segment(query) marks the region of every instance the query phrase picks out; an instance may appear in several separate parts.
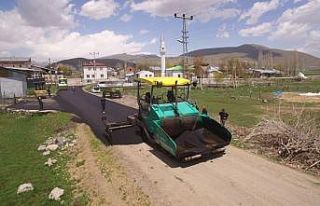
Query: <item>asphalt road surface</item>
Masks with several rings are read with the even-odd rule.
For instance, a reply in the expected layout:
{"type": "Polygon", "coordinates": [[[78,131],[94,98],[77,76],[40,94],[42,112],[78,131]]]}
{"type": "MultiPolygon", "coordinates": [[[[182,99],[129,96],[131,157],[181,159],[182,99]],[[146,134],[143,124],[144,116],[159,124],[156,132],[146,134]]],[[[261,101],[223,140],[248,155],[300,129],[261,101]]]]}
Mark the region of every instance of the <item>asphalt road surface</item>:
{"type": "MultiPolygon", "coordinates": [[[[61,110],[75,114],[81,118],[81,121],[89,125],[94,132],[96,136],[107,144],[104,130],[104,126],[102,120],[102,109],[99,97],[89,94],[83,91],[81,87],[76,87],[75,93],[71,90],[63,90],[59,92],[57,97],[55,98],[57,101],[61,110]]],[[[106,101],[106,111],[107,121],[113,122],[114,121],[123,121],[127,119],[127,116],[133,114],[137,112],[136,110],[110,101],[106,101]]],[[[135,134],[136,128],[130,128],[130,129],[119,131],[115,131],[113,134],[113,145],[122,144],[137,144],[142,142],[141,138],[135,134]]]]}

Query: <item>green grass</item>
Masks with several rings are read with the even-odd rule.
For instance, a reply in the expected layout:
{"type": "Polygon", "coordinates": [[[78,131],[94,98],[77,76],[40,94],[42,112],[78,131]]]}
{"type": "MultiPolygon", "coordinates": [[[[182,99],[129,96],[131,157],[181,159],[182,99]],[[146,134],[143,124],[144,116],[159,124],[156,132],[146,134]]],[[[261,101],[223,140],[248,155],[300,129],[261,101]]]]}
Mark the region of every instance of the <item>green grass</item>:
{"type": "Polygon", "coordinates": [[[64,200],[63,206],[71,204],[72,193],[71,183],[69,180],[68,174],[64,169],[69,157],[65,155],[61,155],[55,154],[49,156],[58,159],[57,166],[49,168],[43,165],[48,160],[48,156],[43,156],[41,152],[37,151],[37,147],[45,141],[48,137],[53,135],[59,129],[67,125],[70,120],[70,116],[64,113],[50,114],[43,116],[37,115],[31,116],[27,115],[25,116],[10,114],[4,114],[0,113],[0,189],[0,205],[61,205],[60,202],[53,201],[48,199],[49,192],[55,187],[63,188],[65,192],[61,199],[64,200]],[[28,192],[17,195],[17,189],[19,185],[31,181],[35,190],[28,192]]]}
{"type": "MultiPolygon", "coordinates": [[[[206,107],[210,114],[216,119],[218,119],[218,113],[223,107],[229,114],[229,121],[234,124],[241,126],[251,127],[260,121],[265,113],[262,106],[278,104],[278,100],[274,98],[272,92],[280,90],[286,92],[320,92],[320,80],[310,80],[298,82],[299,81],[285,80],[278,80],[273,82],[270,86],[241,86],[235,89],[233,88],[204,88],[203,90],[197,89],[192,89],[190,92],[190,100],[197,103],[200,109],[206,107]],[[267,99],[267,103],[262,101],[267,99]]],[[[136,95],[136,89],[126,89],[125,93],[133,95],[136,95]]],[[[141,92],[142,95],[147,91],[149,91],[146,86],[141,92]]],[[[162,88],[159,92],[165,94],[165,92],[162,88]]],[[[303,104],[306,106],[311,106],[315,104],[303,104]]]]}
{"type": "Polygon", "coordinates": [[[84,85],[84,90],[88,92],[92,92],[91,91],[94,85],[93,84],[89,84],[85,86],[84,85]]]}
{"type": "Polygon", "coordinates": [[[308,76],[311,75],[309,76],[316,75],[320,75],[320,69],[316,70],[309,70],[301,72],[308,76]]]}
{"type": "Polygon", "coordinates": [[[190,96],[191,101],[196,101],[201,111],[204,106],[214,118],[218,120],[218,114],[223,107],[229,114],[229,121],[240,126],[247,126],[249,127],[257,123],[263,113],[259,105],[262,105],[262,101],[246,96],[241,95],[241,89],[237,90],[229,89],[211,89],[207,88],[202,90],[195,90],[191,91],[190,96]]]}
{"type": "MultiPolygon", "coordinates": [[[[51,85],[46,85],[44,89],[45,90],[47,90],[50,86],[51,95],[56,95],[58,91],[58,89],[59,89],[57,85],[53,84],[51,85]]],[[[31,87],[32,88],[27,88],[27,95],[35,95],[35,91],[34,93],[35,88],[31,87]]]]}

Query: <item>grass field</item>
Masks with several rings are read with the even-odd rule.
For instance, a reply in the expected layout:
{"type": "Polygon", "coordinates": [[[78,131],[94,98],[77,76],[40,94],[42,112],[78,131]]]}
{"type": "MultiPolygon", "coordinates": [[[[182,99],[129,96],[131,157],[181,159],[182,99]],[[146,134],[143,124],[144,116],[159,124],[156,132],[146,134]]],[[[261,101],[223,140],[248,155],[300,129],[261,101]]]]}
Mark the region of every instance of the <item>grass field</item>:
{"type": "Polygon", "coordinates": [[[310,76],[316,75],[320,75],[320,69],[316,70],[311,70],[303,71],[304,74],[310,76]]]}
{"type": "MultiPolygon", "coordinates": [[[[223,107],[230,115],[230,122],[239,126],[251,127],[260,121],[264,115],[268,115],[264,108],[267,107],[274,107],[279,104],[278,99],[274,98],[273,92],[277,91],[290,92],[320,92],[320,80],[297,81],[279,80],[268,86],[241,86],[235,89],[233,88],[204,88],[203,90],[197,89],[192,89],[190,92],[190,99],[192,102],[196,102],[200,109],[206,107],[209,112],[214,118],[218,119],[218,113],[223,107]]],[[[136,95],[136,89],[126,89],[126,94],[136,95]]],[[[307,103],[303,106],[314,106],[314,104],[307,103]]],[[[288,103],[282,103],[283,106],[291,105],[288,103]]],[[[145,89],[140,93],[144,94],[147,90],[145,89]]],[[[163,95],[165,98],[165,91],[162,90],[163,95]]]]}
{"type": "MultiPolygon", "coordinates": [[[[57,85],[53,84],[54,85],[46,85],[44,89],[44,90],[48,90],[46,89],[50,88],[51,95],[56,95],[58,91],[58,89],[59,89],[57,85]]],[[[27,91],[27,95],[35,95],[34,88],[28,88],[27,91]]]]}
{"type": "Polygon", "coordinates": [[[45,141],[48,137],[53,135],[58,130],[67,125],[70,120],[70,116],[64,113],[50,114],[42,116],[38,115],[32,116],[28,116],[0,113],[0,192],[0,205],[57,205],[61,205],[61,202],[51,201],[47,198],[50,192],[54,187],[64,188],[65,192],[62,198],[64,205],[71,205],[71,183],[67,174],[65,167],[68,158],[65,154],[60,155],[56,154],[50,155],[51,159],[53,157],[58,160],[58,166],[49,168],[44,165],[48,158],[37,151],[38,146],[45,141]],[[17,194],[18,185],[29,182],[33,184],[34,190],[29,192],[17,194]]]}

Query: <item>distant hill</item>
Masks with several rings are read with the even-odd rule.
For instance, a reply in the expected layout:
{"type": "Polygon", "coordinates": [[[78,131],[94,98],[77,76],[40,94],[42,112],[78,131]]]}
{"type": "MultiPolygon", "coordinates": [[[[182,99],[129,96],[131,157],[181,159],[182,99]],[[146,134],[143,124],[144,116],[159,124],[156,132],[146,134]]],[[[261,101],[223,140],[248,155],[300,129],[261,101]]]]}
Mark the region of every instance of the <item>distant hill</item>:
{"type": "Polygon", "coordinates": [[[264,46],[253,44],[246,44],[236,47],[232,47],[212,48],[195,50],[188,53],[187,52],[187,56],[195,57],[196,56],[204,56],[204,61],[210,64],[216,64],[219,62],[232,58],[237,58],[242,60],[254,62],[258,62],[259,56],[262,57],[263,61],[271,61],[275,64],[287,65],[296,61],[300,67],[311,68],[316,68],[320,69],[320,58],[301,52],[269,48],[264,46]]]}
{"type": "MultiPolygon", "coordinates": [[[[195,50],[186,54],[190,58],[189,62],[192,62],[192,58],[198,56],[202,56],[205,63],[216,65],[226,61],[231,58],[236,58],[242,61],[257,62],[262,59],[263,62],[271,62],[275,65],[291,65],[295,62],[297,62],[298,67],[312,69],[320,70],[320,58],[298,51],[293,51],[270,48],[261,45],[251,44],[246,44],[236,47],[231,47],[211,48],[195,50]]],[[[130,65],[139,64],[143,64],[155,66],[160,66],[160,57],[156,55],[147,55],[143,54],[133,55],[123,53],[125,54],[118,54],[99,58],[95,61],[104,63],[111,67],[120,67],[126,62],[130,65]]],[[[60,61],[60,63],[66,64],[71,66],[78,70],[80,63],[90,59],[78,58],[60,61]]],[[[168,57],[165,62],[169,65],[179,64],[182,60],[182,55],[177,57],[168,57]]]]}
{"type": "MultiPolygon", "coordinates": [[[[92,61],[92,59],[80,58],[71,58],[73,59],[68,59],[57,62],[59,64],[61,64],[69,66],[74,70],[79,71],[82,69],[82,65],[83,63],[92,61]]],[[[124,60],[111,58],[109,59],[96,59],[96,62],[105,64],[106,65],[113,68],[121,68],[124,66],[125,62],[124,60]]],[[[134,66],[134,63],[128,62],[127,65],[130,66],[134,66]]]]}
{"type": "Polygon", "coordinates": [[[124,53],[122,54],[118,54],[104,57],[98,58],[101,59],[118,59],[123,61],[130,62],[138,64],[148,64],[152,65],[157,64],[160,62],[160,57],[156,55],[146,55],[144,54],[132,55],[124,53]]]}

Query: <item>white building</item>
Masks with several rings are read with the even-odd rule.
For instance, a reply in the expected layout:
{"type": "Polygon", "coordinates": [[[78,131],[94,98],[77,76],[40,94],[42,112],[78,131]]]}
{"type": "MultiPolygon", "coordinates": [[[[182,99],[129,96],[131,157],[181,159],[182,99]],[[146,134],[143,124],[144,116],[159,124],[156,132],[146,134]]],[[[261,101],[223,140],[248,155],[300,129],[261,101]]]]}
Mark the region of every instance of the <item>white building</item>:
{"type": "Polygon", "coordinates": [[[83,64],[83,78],[85,82],[99,81],[106,80],[108,77],[108,71],[110,71],[110,68],[109,68],[104,64],[96,62],[87,62],[83,64]]]}
{"type": "Polygon", "coordinates": [[[179,78],[183,77],[183,67],[180,65],[176,65],[176,66],[166,69],[166,76],[171,77],[177,77],[179,78]]]}
{"type": "Polygon", "coordinates": [[[219,67],[215,66],[208,66],[207,69],[207,77],[211,78],[215,77],[216,74],[222,74],[222,72],[221,72],[219,67]]]}
{"type": "Polygon", "coordinates": [[[140,71],[136,73],[136,77],[139,78],[150,77],[154,77],[154,73],[149,71],[140,71]]]}

